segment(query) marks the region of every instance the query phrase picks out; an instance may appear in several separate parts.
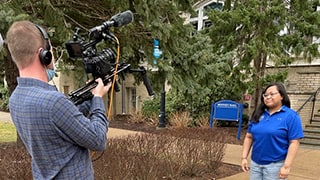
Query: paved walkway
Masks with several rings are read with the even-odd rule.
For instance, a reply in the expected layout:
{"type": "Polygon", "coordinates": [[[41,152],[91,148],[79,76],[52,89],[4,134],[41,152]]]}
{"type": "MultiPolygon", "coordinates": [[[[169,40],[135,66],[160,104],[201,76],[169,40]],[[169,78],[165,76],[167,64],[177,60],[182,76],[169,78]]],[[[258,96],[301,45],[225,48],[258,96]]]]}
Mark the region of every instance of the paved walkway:
{"type": "MultiPolygon", "coordinates": [[[[300,148],[292,166],[291,171],[289,175],[288,180],[320,180],[320,150],[312,149],[300,148]]],[[[227,147],[224,162],[227,163],[239,165],[241,160],[242,146],[236,145],[232,145],[228,144],[227,147]]],[[[222,179],[224,180],[248,180],[249,178],[249,174],[244,172],[239,174],[238,174],[225,178],[222,179]]]]}
{"type": "MultiPolygon", "coordinates": [[[[293,164],[288,180],[320,180],[320,150],[314,149],[309,149],[301,147],[298,152],[297,156],[293,164]]],[[[238,165],[240,164],[241,158],[242,146],[238,145],[228,144],[226,150],[225,156],[223,162],[238,165]]],[[[120,129],[110,128],[108,133],[108,137],[114,137],[137,133],[137,132],[133,131],[129,131],[120,129]]],[[[225,178],[220,180],[249,180],[249,174],[244,172],[225,178]]],[[[9,114],[10,113],[0,112],[0,121],[11,122],[11,118],[9,114]]]]}

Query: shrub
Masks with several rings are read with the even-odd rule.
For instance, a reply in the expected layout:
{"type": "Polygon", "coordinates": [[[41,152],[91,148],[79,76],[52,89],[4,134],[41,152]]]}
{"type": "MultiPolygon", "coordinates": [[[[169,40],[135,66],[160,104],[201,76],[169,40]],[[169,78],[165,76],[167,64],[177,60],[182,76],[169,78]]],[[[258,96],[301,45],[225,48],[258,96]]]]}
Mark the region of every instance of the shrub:
{"type": "Polygon", "coordinates": [[[5,111],[9,111],[8,105],[9,99],[9,92],[8,88],[3,86],[4,85],[0,85],[0,110],[5,111]]]}
{"type": "Polygon", "coordinates": [[[189,112],[181,112],[177,111],[179,112],[173,112],[169,118],[169,124],[174,127],[179,128],[183,128],[187,127],[191,125],[191,118],[189,112]]]}
{"type": "Polygon", "coordinates": [[[196,126],[199,127],[208,128],[210,125],[210,121],[208,116],[202,116],[204,115],[200,116],[201,117],[197,118],[196,122],[196,126]]]}
{"type": "MultiPolygon", "coordinates": [[[[218,134],[208,128],[178,128],[174,129],[167,129],[154,134],[143,133],[116,138],[112,138],[108,140],[107,149],[97,160],[93,162],[96,180],[113,179],[113,180],[132,179],[186,179],[196,177],[203,177],[209,175],[213,179],[217,170],[222,164],[222,160],[224,155],[226,144],[224,138],[225,134],[218,134]]],[[[0,177],[4,179],[32,179],[30,158],[24,148],[19,149],[14,146],[0,146],[0,160],[1,166],[0,177]]]]}
{"type": "Polygon", "coordinates": [[[129,117],[128,120],[128,122],[133,123],[142,123],[146,121],[146,120],[142,113],[140,111],[138,112],[132,112],[129,117]]]}
{"type": "Polygon", "coordinates": [[[134,124],[139,124],[146,123],[150,125],[157,125],[159,120],[159,119],[158,115],[154,114],[147,117],[142,114],[142,112],[133,112],[130,114],[118,114],[114,116],[111,117],[111,121],[115,120],[116,121],[122,121],[134,124]]]}
{"type": "MultiPolygon", "coordinates": [[[[165,104],[165,108],[166,116],[169,117],[170,117],[173,112],[182,111],[188,111],[188,105],[185,101],[184,103],[184,97],[181,96],[181,94],[179,94],[169,91],[166,95],[165,104]]],[[[160,111],[160,100],[161,96],[159,95],[155,95],[153,99],[144,101],[142,107],[142,114],[147,117],[152,116],[156,114],[158,115],[160,111]]]]}
{"type": "Polygon", "coordinates": [[[170,179],[179,179],[182,177],[200,177],[204,174],[209,173],[214,174],[218,168],[222,164],[222,160],[224,155],[225,145],[223,138],[224,134],[215,134],[211,129],[197,128],[179,128],[181,129],[164,130],[157,134],[141,134],[131,135],[123,138],[111,139],[109,140],[107,149],[102,158],[94,163],[96,179],[161,179],[165,178],[170,179]]]}

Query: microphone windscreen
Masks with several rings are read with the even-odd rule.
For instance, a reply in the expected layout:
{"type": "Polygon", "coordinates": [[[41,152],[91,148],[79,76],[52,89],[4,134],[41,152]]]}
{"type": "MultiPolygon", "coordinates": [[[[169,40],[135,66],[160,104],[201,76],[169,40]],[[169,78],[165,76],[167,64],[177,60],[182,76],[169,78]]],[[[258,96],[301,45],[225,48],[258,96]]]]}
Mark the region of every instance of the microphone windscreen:
{"type": "Polygon", "coordinates": [[[127,11],[120,13],[112,17],[111,16],[111,21],[115,22],[113,23],[114,27],[118,27],[126,25],[132,22],[133,20],[133,13],[129,10],[128,9],[127,11]]]}

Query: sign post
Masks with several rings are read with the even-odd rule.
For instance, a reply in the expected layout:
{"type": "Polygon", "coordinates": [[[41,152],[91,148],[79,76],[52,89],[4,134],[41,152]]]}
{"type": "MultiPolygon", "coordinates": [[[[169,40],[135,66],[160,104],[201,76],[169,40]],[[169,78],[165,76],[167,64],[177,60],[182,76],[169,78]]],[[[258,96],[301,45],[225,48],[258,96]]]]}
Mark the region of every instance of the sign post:
{"type": "Polygon", "coordinates": [[[230,100],[222,100],[215,103],[212,103],[211,107],[210,120],[210,127],[211,129],[213,125],[215,120],[228,121],[234,121],[238,122],[238,132],[237,137],[239,141],[240,139],[241,132],[242,122],[243,104],[230,100]]]}
{"type": "MultiPolygon", "coordinates": [[[[165,87],[165,80],[166,80],[165,78],[163,84],[162,88],[160,104],[160,112],[159,117],[158,128],[165,128],[166,125],[165,124],[165,105],[166,102],[165,101],[166,96],[165,87]]],[[[160,43],[158,39],[154,39],[153,54],[153,55],[155,59],[153,61],[154,66],[157,66],[158,62],[156,61],[161,58],[162,52],[162,50],[160,48],[160,43]]]]}

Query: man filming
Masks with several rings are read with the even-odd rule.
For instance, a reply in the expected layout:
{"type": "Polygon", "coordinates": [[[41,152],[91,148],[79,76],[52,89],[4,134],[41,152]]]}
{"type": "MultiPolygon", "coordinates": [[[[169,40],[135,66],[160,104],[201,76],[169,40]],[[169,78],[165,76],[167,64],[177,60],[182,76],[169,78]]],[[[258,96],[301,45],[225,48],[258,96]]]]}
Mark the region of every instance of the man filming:
{"type": "Polygon", "coordinates": [[[7,33],[6,41],[13,60],[16,64],[19,70],[18,84],[9,100],[9,107],[11,116],[16,128],[32,159],[32,169],[33,179],[94,179],[93,168],[89,150],[100,151],[106,148],[107,133],[109,125],[106,115],[104,102],[102,98],[109,90],[111,83],[109,83],[105,86],[100,78],[96,80],[98,84],[92,91],[93,98],[81,104],[77,107],[63,94],[57,91],[56,88],[48,83],[55,75],[54,58],[50,41],[46,32],[40,26],[28,21],[19,21],[12,24],[7,33]]]}

